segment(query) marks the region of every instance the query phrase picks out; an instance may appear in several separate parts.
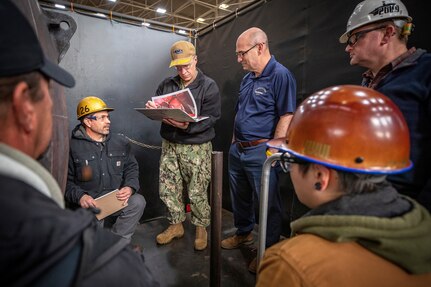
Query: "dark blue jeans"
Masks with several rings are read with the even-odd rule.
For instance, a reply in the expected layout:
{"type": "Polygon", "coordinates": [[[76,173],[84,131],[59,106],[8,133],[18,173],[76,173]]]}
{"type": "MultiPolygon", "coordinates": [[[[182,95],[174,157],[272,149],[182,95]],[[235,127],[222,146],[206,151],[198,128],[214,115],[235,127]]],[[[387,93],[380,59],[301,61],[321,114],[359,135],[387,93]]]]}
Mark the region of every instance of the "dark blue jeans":
{"type": "MultiPolygon", "coordinates": [[[[261,176],[263,165],[266,159],[266,144],[263,143],[256,146],[242,149],[237,146],[237,144],[232,144],[229,152],[228,165],[231,195],[234,219],[234,224],[237,229],[236,235],[242,235],[250,233],[253,229],[256,222],[255,209],[256,204],[259,205],[260,192],[261,186],[261,176]]],[[[281,198],[278,187],[278,175],[280,171],[279,165],[272,168],[270,176],[269,187],[268,210],[266,241],[266,248],[278,242],[281,233],[282,225],[282,207],[281,198]]]]}

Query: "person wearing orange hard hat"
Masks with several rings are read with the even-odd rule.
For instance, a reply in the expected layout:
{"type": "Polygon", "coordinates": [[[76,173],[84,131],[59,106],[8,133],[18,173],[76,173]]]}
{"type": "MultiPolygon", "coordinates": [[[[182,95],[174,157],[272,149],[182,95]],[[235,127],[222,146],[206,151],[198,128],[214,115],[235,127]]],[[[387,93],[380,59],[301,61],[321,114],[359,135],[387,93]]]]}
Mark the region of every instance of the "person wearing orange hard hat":
{"type": "Polygon", "coordinates": [[[413,199],[398,193],[386,179],[388,175],[404,173],[412,168],[412,163],[409,159],[410,147],[408,127],[399,109],[389,98],[374,90],[360,86],[346,85],[327,88],[315,93],[304,100],[295,113],[285,137],[268,142],[268,147],[275,148],[282,153],[280,162],[285,171],[290,173],[295,192],[301,202],[311,209],[307,214],[291,223],[293,237],[267,249],[258,270],[258,286],[431,286],[431,249],[429,243],[431,236],[431,217],[428,211],[413,199]]]}

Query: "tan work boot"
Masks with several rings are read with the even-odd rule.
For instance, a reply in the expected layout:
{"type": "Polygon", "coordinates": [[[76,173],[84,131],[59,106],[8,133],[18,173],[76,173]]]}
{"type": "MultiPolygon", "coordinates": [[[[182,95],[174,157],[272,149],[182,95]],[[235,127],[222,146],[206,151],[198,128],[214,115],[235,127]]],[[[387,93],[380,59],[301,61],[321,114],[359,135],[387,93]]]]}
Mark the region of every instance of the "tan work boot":
{"type": "Polygon", "coordinates": [[[196,235],[194,245],[195,250],[204,250],[207,246],[207,232],[205,228],[206,227],[197,226],[196,229],[196,235]]]}
{"type": "Polygon", "coordinates": [[[174,238],[180,238],[184,235],[184,231],[182,223],[178,223],[176,224],[172,224],[164,231],[158,235],[157,235],[156,239],[157,243],[162,245],[170,243],[174,238]]]}
{"type": "Polygon", "coordinates": [[[238,248],[241,244],[248,245],[253,243],[254,241],[253,235],[250,233],[246,235],[236,235],[236,234],[223,240],[222,239],[221,246],[222,248],[227,249],[233,249],[238,248]]]}

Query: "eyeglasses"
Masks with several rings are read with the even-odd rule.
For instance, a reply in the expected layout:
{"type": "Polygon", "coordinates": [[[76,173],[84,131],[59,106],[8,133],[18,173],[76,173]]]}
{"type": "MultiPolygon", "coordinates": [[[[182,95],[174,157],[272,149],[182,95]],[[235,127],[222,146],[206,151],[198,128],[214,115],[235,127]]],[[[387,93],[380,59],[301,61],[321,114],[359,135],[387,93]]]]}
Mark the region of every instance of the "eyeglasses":
{"type": "Polygon", "coordinates": [[[256,44],[247,50],[245,51],[240,51],[236,52],[236,56],[238,57],[242,57],[240,58],[244,57],[244,55],[261,43],[256,43],[256,44]]]}
{"type": "Polygon", "coordinates": [[[360,31],[349,36],[349,37],[346,43],[351,46],[354,46],[361,37],[370,32],[381,29],[388,27],[386,25],[384,26],[380,26],[373,28],[360,31]]]}
{"type": "Polygon", "coordinates": [[[175,66],[175,67],[178,72],[184,69],[184,70],[188,71],[191,67],[192,63],[191,63],[187,65],[183,65],[175,66]]]}
{"type": "Polygon", "coordinates": [[[290,154],[286,152],[284,152],[281,156],[280,161],[280,165],[283,171],[283,172],[287,173],[291,171],[292,167],[292,163],[300,164],[304,164],[308,163],[308,161],[301,159],[290,154]]]}
{"type": "Polygon", "coordinates": [[[93,115],[91,116],[86,117],[91,120],[94,120],[104,122],[108,120],[110,121],[110,116],[108,115],[96,116],[93,115]]]}

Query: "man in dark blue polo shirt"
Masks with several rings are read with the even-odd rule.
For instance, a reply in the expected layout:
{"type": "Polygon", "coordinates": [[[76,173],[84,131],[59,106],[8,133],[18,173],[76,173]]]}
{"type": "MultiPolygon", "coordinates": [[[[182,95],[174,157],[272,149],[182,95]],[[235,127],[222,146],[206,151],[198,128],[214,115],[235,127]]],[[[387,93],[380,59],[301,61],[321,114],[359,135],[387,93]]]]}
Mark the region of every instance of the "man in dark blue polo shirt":
{"type": "MultiPolygon", "coordinates": [[[[254,240],[251,232],[256,224],[254,209],[255,201],[259,200],[261,177],[263,164],[266,159],[266,142],[270,139],[284,137],[296,105],[296,82],[290,71],[279,63],[275,59],[270,53],[266,33],[260,29],[253,27],[242,33],[237,39],[236,48],[237,61],[242,65],[244,70],[249,71],[243,79],[240,88],[239,98],[236,107],[236,113],[233,138],[229,153],[229,174],[235,227],[238,229],[234,235],[222,241],[221,246],[225,249],[233,249],[238,247],[242,244],[251,244],[254,240]]],[[[271,172],[269,188],[268,215],[266,242],[266,248],[278,242],[281,233],[282,221],[282,210],[281,199],[277,186],[278,176],[277,167],[271,172]]],[[[256,259],[249,264],[249,270],[254,273],[256,269],[256,259]]]]}

